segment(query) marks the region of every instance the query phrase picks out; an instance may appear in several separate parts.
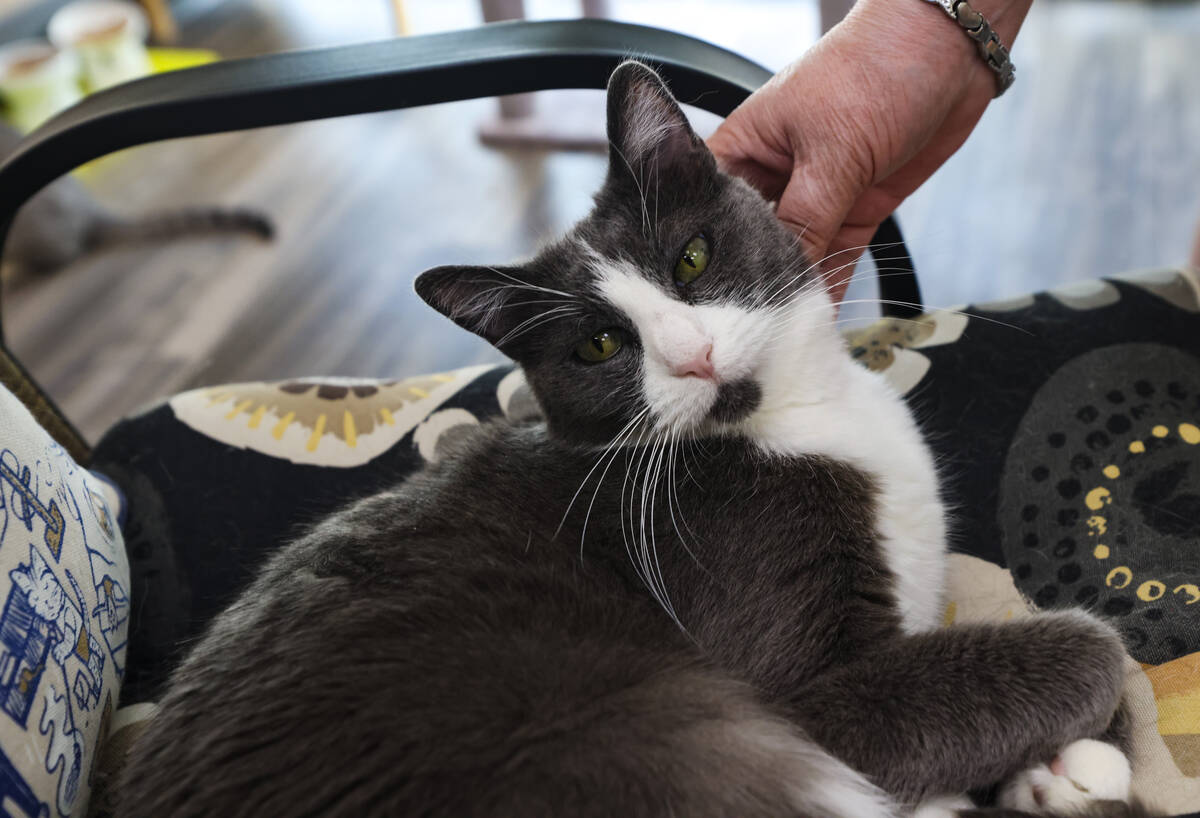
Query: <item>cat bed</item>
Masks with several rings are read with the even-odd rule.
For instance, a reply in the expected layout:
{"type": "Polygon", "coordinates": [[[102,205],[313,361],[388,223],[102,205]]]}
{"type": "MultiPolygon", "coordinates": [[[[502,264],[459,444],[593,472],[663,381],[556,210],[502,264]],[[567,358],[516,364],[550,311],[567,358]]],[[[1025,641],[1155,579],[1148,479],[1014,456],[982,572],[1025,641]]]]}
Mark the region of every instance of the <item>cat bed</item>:
{"type": "MultiPolygon", "coordinates": [[[[1166,270],[1076,285],[1011,301],[905,319],[886,319],[846,335],[853,354],[865,365],[884,373],[909,401],[937,453],[954,507],[954,554],[945,622],[1007,619],[1040,608],[1081,605],[1114,619],[1126,639],[1130,656],[1128,690],[1134,710],[1138,793],[1179,814],[1200,802],[1200,386],[1200,298],[1196,283],[1181,271],[1166,270]]],[[[509,366],[483,366],[399,380],[311,379],[218,386],[182,393],[116,425],[96,446],[91,466],[121,486],[127,503],[125,535],[132,571],[133,622],[121,703],[153,702],[169,669],[210,618],[231,600],[265,558],[302,528],[354,498],[370,494],[439,456],[447,442],[487,418],[532,419],[538,412],[519,371],[509,366]]]]}

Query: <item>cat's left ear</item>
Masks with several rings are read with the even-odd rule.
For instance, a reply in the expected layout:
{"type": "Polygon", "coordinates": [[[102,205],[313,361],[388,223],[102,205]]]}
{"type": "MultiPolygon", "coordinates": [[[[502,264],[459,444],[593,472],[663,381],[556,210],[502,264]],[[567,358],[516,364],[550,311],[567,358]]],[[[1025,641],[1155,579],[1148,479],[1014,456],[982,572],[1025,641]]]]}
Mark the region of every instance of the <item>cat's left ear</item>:
{"type": "Polygon", "coordinates": [[[688,167],[714,172],[717,164],[703,141],[692,129],[684,113],[663,81],[651,68],[637,61],[627,61],[619,66],[610,77],[607,93],[607,124],[610,147],[610,175],[628,173],[638,178],[650,174],[688,167]]]}
{"type": "Polygon", "coordinates": [[[443,266],[426,271],[416,278],[414,287],[418,295],[427,303],[462,327],[482,337],[490,343],[499,346],[514,329],[519,320],[513,302],[529,303],[529,298],[514,298],[532,287],[523,281],[520,268],[500,268],[465,266],[443,266]]]}

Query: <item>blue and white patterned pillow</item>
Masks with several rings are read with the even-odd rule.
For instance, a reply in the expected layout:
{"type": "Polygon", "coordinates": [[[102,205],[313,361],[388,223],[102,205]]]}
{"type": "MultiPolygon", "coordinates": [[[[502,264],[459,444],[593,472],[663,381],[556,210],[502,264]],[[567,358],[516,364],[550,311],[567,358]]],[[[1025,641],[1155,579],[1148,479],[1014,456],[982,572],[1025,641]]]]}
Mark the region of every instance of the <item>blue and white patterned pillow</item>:
{"type": "Polygon", "coordinates": [[[117,515],[118,495],[110,486],[75,463],[10,392],[0,387],[0,803],[8,815],[52,816],[85,814],[99,748],[115,708],[123,671],[129,604],[129,571],[117,515]]]}

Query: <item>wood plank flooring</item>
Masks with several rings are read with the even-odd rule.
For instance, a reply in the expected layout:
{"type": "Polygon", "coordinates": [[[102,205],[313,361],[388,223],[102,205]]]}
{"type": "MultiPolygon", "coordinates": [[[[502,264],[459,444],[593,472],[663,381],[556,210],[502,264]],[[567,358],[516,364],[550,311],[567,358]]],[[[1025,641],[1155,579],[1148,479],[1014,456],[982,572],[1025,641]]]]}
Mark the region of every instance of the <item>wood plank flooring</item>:
{"type": "MultiPolygon", "coordinates": [[[[475,127],[494,111],[488,100],[154,144],[108,158],[85,177],[100,199],[130,214],[201,202],[255,206],[271,214],[280,233],[272,245],[245,240],[194,240],[157,248],[130,248],[89,257],[52,278],[5,293],[5,323],[11,346],[86,433],[94,437],[119,417],[155,397],[200,384],[310,374],[396,376],[498,359],[495,352],[429,311],[410,291],[415,274],[439,263],[503,262],[527,253],[584,213],[604,170],[596,155],[492,150],[479,146],[475,127]]],[[[1131,268],[1183,262],[1200,209],[1200,79],[1191,50],[1200,28],[1198,4],[1039,0],[1015,50],[1019,82],[993,107],[962,151],[900,210],[929,304],[981,301],[1131,268]]],[[[386,3],[329,4],[313,0],[190,0],[201,12],[184,17],[183,42],[235,56],[388,36],[391,25],[386,3]]],[[[683,19],[695,32],[744,49],[774,68],[813,38],[816,3],[748,2],[760,16],[724,32],[720,16],[686,15],[683,3],[664,2],[614,4],[617,17],[666,24],[683,19]],[[773,15],[792,15],[787,26],[762,26],[773,15]]],[[[474,23],[471,3],[412,4],[416,31],[474,23]]],[[[564,17],[571,3],[530,3],[564,17]]],[[[868,280],[854,290],[871,295],[868,280]]]]}

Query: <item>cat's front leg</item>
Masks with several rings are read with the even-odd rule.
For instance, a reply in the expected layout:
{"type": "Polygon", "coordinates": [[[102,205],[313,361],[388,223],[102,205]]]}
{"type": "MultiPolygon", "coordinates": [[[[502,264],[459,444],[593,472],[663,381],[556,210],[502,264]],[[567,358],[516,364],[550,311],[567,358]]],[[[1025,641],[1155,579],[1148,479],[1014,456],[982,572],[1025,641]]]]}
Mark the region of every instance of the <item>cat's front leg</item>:
{"type": "Polygon", "coordinates": [[[907,803],[917,803],[926,797],[987,787],[1053,756],[1073,741],[1102,734],[1118,706],[1124,675],[1124,648],[1114,629],[1084,612],[1056,612],[1004,624],[962,626],[898,638],[855,661],[825,674],[789,699],[790,715],[831,752],[907,803]]]}

